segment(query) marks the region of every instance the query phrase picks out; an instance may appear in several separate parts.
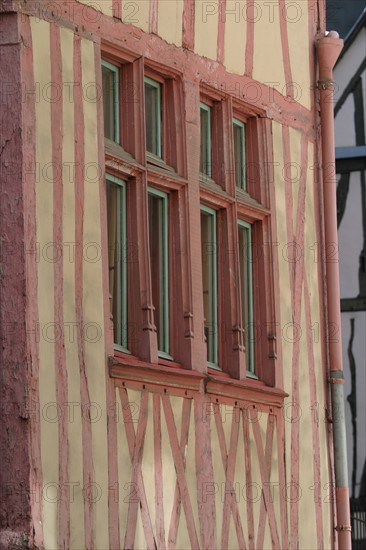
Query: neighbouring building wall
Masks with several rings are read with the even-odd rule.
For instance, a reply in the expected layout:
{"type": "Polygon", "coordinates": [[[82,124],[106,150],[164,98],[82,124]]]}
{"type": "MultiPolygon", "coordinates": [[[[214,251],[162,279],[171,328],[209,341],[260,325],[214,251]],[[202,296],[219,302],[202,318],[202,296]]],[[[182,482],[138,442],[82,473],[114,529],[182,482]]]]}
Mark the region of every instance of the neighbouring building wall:
{"type": "MultiPolygon", "coordinates": [[[[323,291],[321,189],[318,170],[319,140],[316,114],[314,42],[319,28],[323,30],[322,2],[319,21],[317,2],[201,2],[160,0],[129,2],[65,2],[51,12],[46,2],[12,7],[17,10],[22,98],[20,105],[24,119],[22,143],[24,222],[26,285],[27,352],[32,369],[24,371],[24,383],[30,385],[28,429],[30,455],[29,522],[34,544],[47,549],[116,548],[330,548],[333,544],[334,491],[326,373],[325,311],[323,291]],[[196,168],[191,170],[187,190],[190,261],[193,285],[201,278],[198,213],[193,197],[198,196],[199,88],[203,83],[261,112],[269,162],[268,175],[271,199],[272,248],[272,275],[274,282],[276,353],[272,360],[276,373],[275,388],[252,386],[206,376],[198,321],[193,307],[194,338],[190,341],[193,371],[184,370],[177,375],[164,368],[159,375],[141,362],[140,368],[114,368],[109,304],[106,221],[104,131],[101,92],[101,51],[104,42],[129,51],[183,73],[186,147],[196,168]]],[[[10,516],[4,530],[25,532],[24,523],[13,523],[10,516]]]]}
{"type": "Polygon", "coordinates": [[[366,37],[365,12],[357,22],[345,45],[344,53],[336,65],[334,75],[337,88],[335,99],[335,137],[337,157],[338,186],[337,190],[339,247],[343,356],[345,376],[345,398],[349,483],[351,497],[366,496],[366,442],[364,424],[366,416],[365,394],[366,390],[366,369],[365,364],[366,352],[365,341],[366,319],[366,199],[365,145],[366,81],[365,59],[366,37]],[[364,471],[364,489],[361,488],[361,480],[364,471]]]}

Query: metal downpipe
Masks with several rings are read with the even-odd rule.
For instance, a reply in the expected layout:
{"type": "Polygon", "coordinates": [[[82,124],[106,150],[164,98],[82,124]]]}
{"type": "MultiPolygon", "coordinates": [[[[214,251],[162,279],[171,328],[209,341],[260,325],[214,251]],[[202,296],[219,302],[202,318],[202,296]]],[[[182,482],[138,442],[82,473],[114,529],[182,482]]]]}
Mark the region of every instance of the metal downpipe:
{"type": "MultiPolygon", "coordinates": [[[[331,386],[332,407],[333,415],[333,432],[336,488],[336,499],[338,546],[340,550],[352,550],[351,535],[346,440],[343,386],[344,382],[342,357],[340,298],[338,262],[327,262],[325,256],[326,268],[328,327],[328,336],[332,333],[332,329],[337,329],[338,338],[328,338],[329,374],[328,380],[331,386]]],[[[333,99],[334,86],[333,77],[333,68],[343,47],[343,42],[337,32],[333,31],[318,39],[317,46],[319,69],[319,75],[318,86],[320,98],[321,131],[322,141],[322,170],[324,209],[325,251],[328,244],[335,245],[338,251],[335,155],[333,99]]]]}

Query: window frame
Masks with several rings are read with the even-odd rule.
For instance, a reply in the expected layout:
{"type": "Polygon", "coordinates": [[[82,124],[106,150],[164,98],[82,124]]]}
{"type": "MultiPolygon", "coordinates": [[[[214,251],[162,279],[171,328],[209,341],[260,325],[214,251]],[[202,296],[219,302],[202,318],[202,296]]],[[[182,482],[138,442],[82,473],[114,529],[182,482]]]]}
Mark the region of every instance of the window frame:
{"type": "Polygon", "coordinates": [[[102,59],[102,68],[104,67],[112,72],[114,76],[114,100],[113,104],[114,124],[115,125],[114,132],[114,137],[113,141],[119,145],[121,136],[120,127],[121,122],[120,119],[120,70],[119,66],[114,64],[109,61],[102,59]]]}
{"type": "Polygon", "coordinates": [[[219,212],[218,234],[219,246],[217,251],[219,260],[218,273],[219,300],[218,304],[219,366],[223,373],[234,379],[241,379],[271,386],[276,386],[276,362],[278,343],[276,339],[278,310],[274,295],[275,276],[273,263],[274,259],[273,252],[266,244],[272,242],[271,234],[275,229],[270,207],[273,200],[272,184],[273,178],[272,124],[262,111],[253,109],[230,95],[204,85],[201,89],[200,101],[212,107],[212,150],[213,156],[212,179],[200,174],[200,200],[219,212]],[[242,324],[238,232],[238,219],[251,226],[251,243],[262,251],[262,257],[252,256],[252,316],[255,322],[251,329],[252,335],[248,354],[245,349],[245,328],[242,324]],[[234,124],[237,119],[245,128],[245,152],[246,184],[245,189],[236,186],[234,144],[234,124]]]}
{"type": "Polygon", "coordinates": [[[235,180],[236,188],[243,191],[247,191],[246,163],[246,123],[233,115],[232,121],[233,133],[233,146],[234,158],[235,180]],[[235,154],[235,144],[234,127],[236,126],[241,129],[242,133],[241,156],[241,176],[240,180],[242,185],[238,185],[237,178],[237,172],[235,154]]]}
{"type": "MultiPolygon", "coordinates": [[[[121,326],[121,333],[120,335],[122,344],[118,344],[114,340],[114,318],[113,321],[113,345],[115,349],[124,353],[131,353],[128,347],[128,297],[128,278],[126,257],[127,251],[127,222],[126,209],[127,189],[126,191],[127,182],[119,177],[106,173],[106,185],[112,184],[118,186],[120,197],[120,205],[117,206],[120,217],[118,225],[120,230],[117,233],[117,244],[120,237],[120,244],[119,249],[120,261],[119,270],[121,271],[120,276],[120,290],[117,297],[118,305],[118,316],[117,323],[120,322],[121,326]],[[126,341],[126,346],[122,343],[126,341]]],[[[108,258],[110,252],[108,245],[108,258]]],[[[108,260],[108,266],[110,265],[109,258],[108,260]]],[[[107,228],[108,226],[108,219],[107,220],[107,228]]]]}
{"type": "Polygon", "coordinates": [[[161,113],[160,122],[160,157],[146,150],[146,161],[148,169],[162,169],[167,172],[176,174],[183,178],[187,177],[187,165],[185,152],[186,148],[185,137],[185,118],[182,74],[173,69],[165,67],[151,60],[146,60],[144,67],[144,95],[145,93],[145,79],[150,80],[152,84],[160,84],[160,109],[161,113]]]}
{"type": "MultiPolygon", "coordinates": [[[[213,272],[209,274],[210,283],[212,286],[212,295],[211,306],[213,314],[212,323],[210,319],[209,325],[215,327],[210,345],[206,338],[207,354],[207,363],[208,367],[217,370],[222,370],[219,364],[219,353],[218,308],[218,254],[217,245],[218,241],[217,236],[217,219],[218,211],[201,203],[200,206],[200,215],[204,214],[210,216],[212,220],[212,225],[211,232],[213,248],[212,258],[212,262],[209,270],[213,272]],[[213,361],[210,360],[212,356],[213,361]]],[[[202,223],[201,226],[201,251],[203,246],[202,237],[202,223]]],[[[202,267],[203,269],[203,263],[201,259],[202,267]]]]}
{"type": "Polygon", "coordinates": [[[200,106],[200,173],[201,177],[206,178],[212,178],[212,159],[213,155],[212,146],[213,142],[212,135],[212,106],[200,100],[199,108],[200,106]],[[208,141],[205,147],[207,160],[206,164],[208,168],[208,172],[201,172],[201,149],[202,145],[201,118],[201,111],[205,111],[208,115],[207,120],[207,124],[206,133],[208,137],[208,141]]]}
{"type": "Polygon", "coordinates": [[[237,220],[238,230],[238,246],[240,242],[239,235],[240,228],[246,229],[248,232],[248,251],[247,256],[244,260],[247,266],[248,286],[248,297],[249,301],[247,314],[248,318],[248,323],[245,327],[245,317],[244,313],[242,285],[243,284],[242,277],[243,276],[240,269],[240,255],[244,252],[239,250],[239,264],[240,286],[240,293],[242,324],[245,331],[246,366],[246,376],[252,378],[259,379],[256,373],[255,364],[254,333],[254,325],[255,321],[254,314],[253,283],[253,269],[252,240],[252,224],[249,223],[240,218],[237,220]]]}
{"type": "MultiPolygon", "coordinates": [[[[146,145],[146,151],[147,157],[159,162],[164,162],[164,129],[163,110],[164,84],[160,80],[156,80],[144,74],[144,97],[146,97],[146,84],[157,90],[157,110],[160,115],[157,119],[157,136],[156,136],[158,155],[148,150],[146,145]]],[[[145,130],[145,136],[146,134],[146,98],[145,100],[144,108],[145,130]]]]}
{"type": "Polygon", "coordinates": [[[127,266],[129,287],[128,292],[128,318],[131,336],[128,350],[114,348],[114,357],[130,363],[134,361],[144,361],[156,366],[193,368],[191,350],[193,335],[193,310],[190,284],[185,277],[190,271],[190,258],[187,246],[189,235],[188,223],[182,213],[186,211],[186,203],[188,182],[187,174],[183,79],[181,72],[108,44],[102,44],[102,61],[108,61],[120,69],[120,90],[119,103],[123,112],[121,123],[121,144],[116,143],[104,137],[106,172],[128,182],[127,207],[127,235],[134,235],[135,242],[128,242],[129,256],[133,255],[127,266]],[[169,294],[172,281],[178,279],[183,286],[177,288],[172,302],[166,297],[164,311],[166,328],[165,333],[165,349],[170,352],[160,351],[154,321],[150,269],[148,215],[149,191],[165,196],[165,247],[167,254],[165,261],[165,294],[169,294]],[[162,154],[161,158],[147,152],[145,146],[145,111],[144,107],[145,77],[160,84],[162,154]],[[132,101],[125,113],[124,108],[128,100],[132,101]]]}
{"type": "MultiPolygon", "coordinates": [[[[169,305],[169,351],[173,351],[174,360],[169,364],[195,370],[204,374],[213,368],[216,376],[246,380],[252,377],[245,370],[245,358],[242,329],[239,314],[240,309],[238,247],[234,251],[239,219],[250,225],[252,243],[265,244],[272,242],[271,233],[276,231],[270,209],[274,204],[272,184],[272,123],[263,110],[246,105],[232,95],[200,83],[195,105],[190,97],[190,121],[196,121],[197,111],[203,105],[209,112],[210,175],[202,174],[196,163],[188,165],[187,155],[195,153],[185,136],[187,130],[199,139],[200,127],[199,123],[187,125],[185,114],[187,97],[182,74],[151,59],[147,60],[135,54],[123,54],[119,48],[108,44],[102,46],[102,57],[119,68],[120,79],[119,110],[128,100],[129,85],[135,94],[130,108],[120,119],[120,145],[105,140],[106,167],[109,172],[128,182],[127,233],[136,236],[138,262],[128,264],[129,300],[128,318],[137,331],[136,340],[131,340],[131,361],[136,359],[166,366],[168,362],[158,354],[151,293],[151,279],[147,265],[150,260],[149,255],[147,219],[148,193],[151,188],[164,190],[169,196],[168,235],[168,284],[177,283],[174,303],[169,305]],[[203,307],[193,302],[199,283],[196,267],[199,259],[190,257],[199,251],[199,244],[193,234],[200,230],[189,224],[199,222],[200,205],[215,211],[216,302],[214,310],[217,329],[214,336],[216,341],[215,363],[207,363],[207,348],[194,332],[202,328],[203,307]],[[145,77],[161,84],[161,159],[146,151],[144,103],[145,77]],[[261,171],[254,182],[254,168],[247,164],[245,190],[236,186],[232,128],[235,119],[246,125],[245,156],[249,161],[257,160],[261,171]],[[189,193],[188,176],[191,185],[198,185],[198,195],[189,193]],[[186,199],[194,196],[198,203],[191,206],[186,199]],[[196,364],[197,357],[202,357],[202,363],[196,364]]],[[[263,247],[263,259],[255,258],[252,269],[253,316],[266,329],[268,341],[255,342],[253,356],[257,379],[249,382],[270,386],[276,386],[276,328],[267,329],[270,323],[274,327],[278,309],[273,292],[275,267],[270,263],[275,255],[268,247],[263,247]]]]}
{"type": "MultiPolygon", "coordinates": [[[[162,306],[164,321],[164,332],[163,337],[165,349],[161,350],[159,348],[159,335],[157,334],[158,357],[169,360],[174,360],[171,354],[170,329],[170,296],[169,292],[170,288],[170,271],[169,267],[170,263],[169,244],[169,194],[154,187],[149,184],[147,189],[148,199],[150,195],[162,199],[163,209],[163,253],[162,263],[163,271],[163,308],[162,306]]],[[[151,270],[151,255],[150,257],[150,272],[151,270]]],[[[152,283],[152,275],[150,279],[152,283]]]]}

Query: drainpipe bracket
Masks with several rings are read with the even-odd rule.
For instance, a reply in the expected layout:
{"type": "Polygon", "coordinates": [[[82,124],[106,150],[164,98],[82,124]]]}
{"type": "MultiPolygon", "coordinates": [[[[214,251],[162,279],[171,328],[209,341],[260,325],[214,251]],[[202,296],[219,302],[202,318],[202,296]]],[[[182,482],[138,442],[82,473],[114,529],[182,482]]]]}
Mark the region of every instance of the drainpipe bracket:
{"type": "Polygon", "coordinates": [[[344,384],[344,379],[342,378],[334,378],[328,377],[328,382],[331,384],[344,384]]]}
{"type": "Polygon", "coordinates": [[[317,86],[319,90],[324,90],[329,89],[334,90],[334,81],[326,79],[322,80],[321,78],[320,80],[318,80],[317,86]]]}
{"type": "Polygon", "coordinates": [[[335,371],[330,371],[328,374],[328,382],[331,384],[344,384],[344,375],[343,370],[339,370],[335,371]]]}

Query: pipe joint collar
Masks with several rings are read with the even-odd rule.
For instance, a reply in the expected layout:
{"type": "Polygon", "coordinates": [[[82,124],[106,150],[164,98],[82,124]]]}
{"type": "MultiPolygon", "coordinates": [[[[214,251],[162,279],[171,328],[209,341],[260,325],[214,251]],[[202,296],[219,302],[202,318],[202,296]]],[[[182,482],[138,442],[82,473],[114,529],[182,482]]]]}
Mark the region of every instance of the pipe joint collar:
{"type": "Polygon", "coordinates": [[[318,86],[317,86],[319,90],[327,90],[329,89],[334,91],[335,85],[334,81],[327,79],[321,79],[319,80],[318,81],[318,86]]]}
{"type": "Polygon", "coordinates": [[[339,525],[341,526],[336,526],[335,529],[338,532],[352,532],[352,530],[351,526],[345,525],[339,525]]]}
{"type": "Polygon", "coordinates": [[[328,377],[328,382],[331,384],[344,384],[344,378],[334,378],[328,377]]]}
{"type": "Polygon", "coordinates": [[[344,384],[344,375],[343,370],[339,370],[335,371],[330,371],[328,374],[328,382],[331,384],[344,384]]]}

